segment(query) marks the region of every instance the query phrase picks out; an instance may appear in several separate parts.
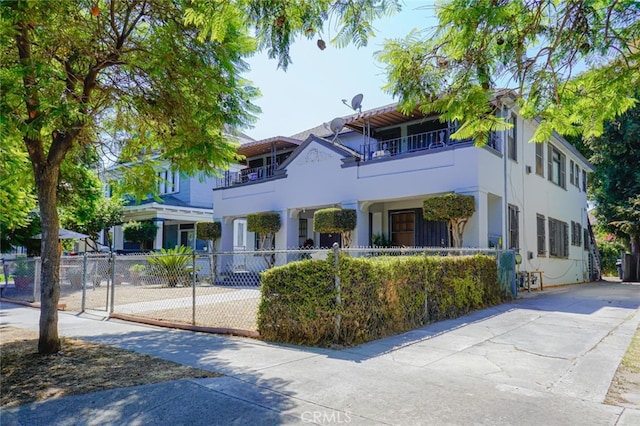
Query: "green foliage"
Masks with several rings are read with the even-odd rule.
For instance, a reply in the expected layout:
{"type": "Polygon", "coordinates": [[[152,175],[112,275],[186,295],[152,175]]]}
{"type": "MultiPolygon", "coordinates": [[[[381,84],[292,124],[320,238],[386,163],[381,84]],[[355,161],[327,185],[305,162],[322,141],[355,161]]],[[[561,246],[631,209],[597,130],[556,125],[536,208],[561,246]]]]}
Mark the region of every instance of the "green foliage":
{"type": "Polygon", "coordinates": [[[189,275],[193,270],[193,263],[192,258],[193,250],[189,247],[181,246],[171,249],[162,249],[158,255],[150,256],[148,259],[149,269],[150,273],[160,278],[166,278],[169,287],[175,287],[179,284],[190,285],[189,279],[189,275]]]}
{"type": "Polygon", "coordinates": [[[286,0],[254,1],[249,0],[236,2],[217,2],[210,1],[192,2],[186,12],[186,23],[195,25],[201,29],[200,40],[210,39],[221,43],[228,32],[230,24],[243,28],[247,26],[255,31],[256,40],[243,40],[253,48],[256,42],[259,49],[266,49],[269,58],[276,58],[279,66],[286,70],[291,61],[288,48],[296,38],[303,36],[307,38],[322,37],[325,27],[324,23],[328,21],[337,35],[330,41],[338,47],[343,47],[352,42],[357,46],[366,46],[368,38],[374,35],[373,21],[384,16],[391,15],[400,9],[400,2],[393,0],[364,0],[354,1],[310,0],[301,2],[286,0]]]}
{"type": "Polygon", "coordinates": [[[196,233],[197,239],[203,240],[214,241],[221,237],[221,222],[196,222],[196,233]]]}
{"type": "Polygon", "coordinates": [[[132,221],[124,224],[122,227],[124,237],[127,241],[138,242],[144,244],[155,239],[158,227],[155,223],[148,221],[142,222],[132,221]]]}
{"type": "Polygon", "coordinates": [[[417,106],[426,114],[441,114],[440,120],[457,120],[462,126],[452,137],[461,138],[473,136],[480,145],[486,143],[489,133],[509,127],[505,120],[495,116],[496,103],[489,103],[495,97],[495,84],[510,84],[517,107],[525,118],[541,120],[531,140],[547,141],[554,131],[562,135],[581,135],[588,138],[602,133],[603,124],[621,114],[635,104],[634,89],[640,85],[640,2],[629,0],[610,2],[601,1],[579,2],[551,2],[544,0],[495,2],[491,1],[447,0],[436,4],[437,27],[429,31],[413,31],[405,39],[388,41],[378,58],[386,65],[389,82],[384,88],[400,100],[401,110],[407,114],[417,106]]]}
{"type": "Polygon", "coordinates": [[[621,258],[621,252],[625,251],[624,246],[615,241],[598,241],[597,243],[601,259],[602,267],[602,276],[612,276],[617,277],[618,273],[616,261],[621,258]]]}
{"type": "Polygon", "coordinates": [[[337,304],[337,295],[334,279],[334,259],[331,253],[326,261],[305,260],[274,268],[262,274],[262,295],[257,326],[264,339],[289,343],[324,346],[357,344],[419,327],[428,322],[458,317],[471,311],[499,303],[508,297],[498,284],[495,258],[481,255],[457,257],[412,256],[365,258],[356,258],[340,255],[338,273],[340,278],[341,304],[337,304]],[[336,325],[339,314],[340,327],[336,335],[336,325]]]}
{"type": "Polygon", "coordinates": [[[39,214],[33,211],[27,215],[27,222],[22,226],[12,229],[6,229],[4,223],[0,222],[0,244],[1,252],[8,252],[17,247],[25,247],[27,251],[27,256],[39,256],[41,248],[41,240],[32,238],[41,232],[41,223],[39,214]]]}
{"type": "Polygon", "coordinates": [[[390,247],[392,242],[388,240],[384,234],[374,234],[372,237],[372,245],[376,247],[390,247]]]}
{"type": "Polygon", "coordinates": [[[131,272],[137,272],[141,273],[145,271],[146,270],[146,266],[143,264],[135,264],[131,266],[130,266],[128,270],[131,272]]]}
{"type": "Polygon", "coordinates": [[[423,201],[423,210],[424,218],[429,221],[448,221],[454,219],[459,219],[470,218],[475,211],[475,198],[471,195],[465,195],[449,193],[444,195],[431,197],[423,201]]]}
{"type": "Polygon", "coordinates": [[[465,195],[450,193],[444,195],[432,197],[423,201],[423,214],[425,219],[429,221],[447,221],[449,232],[453,237],[455,247],[462,247],[463,241],[463,235],[466,224],[475,211],[475,198],[471,195],[465,195]]]}
{"type": "Polygon", "coordinates": [[[326,208],[315,211],[314,216],[314,232],[325,233],[338,233],[352,231],[356,226],[356,214],[355,210],[335,208],[326,208]]]}
{"type": "Polygon", "coordinates": [[[315,211],[314,216],[314,232],[323,233],[342,233],[343,247],[349,247],[351,242],[351,232],[356,226],[357,216],[355,210],[351,209],[330,208],[326,208],[315,211]]]}
{"type": "Polygon", "coordinates": [[[247,231],[263,234],[269,234],[278,232],[281,225],[279,212],[261,212],[259,213],[249,214],[247,217],[247,231]]]}
{"type": "Polygon", "coordinates": [[[261,336],[268,340],[299,343],[309,345],[325,346],[329,344],[333,331],[333,324],[332,319],[335,312],[335,301],[336,293],[333,283],[333,270],[331,264],[325,261],[304,260],[270,269],[262,273],[261,300],[258,312],[258,327],[261,336]]]}
{"type": "Polygon", "coordinates": [[[29,277],[33,278],[35,269],[35,262],[31,260],[19,260],[15,262],[15,266],[13,270],[13,277],[29,277]]]}
{"type": "MultiPolygon", "coordinates": [[[[595,167],[595,172],[590,174],[589,192],[597,206],[595,214],[598,220],[598,226],[602,228],[607,232],[614,234],[629,247],[635,246],[640,252],[640,167],[640,105],[626,111],[623,115],[616,119],[606,123],[601,137],[584,140],[572,140],[595,167]]],[[[640,91],[635,90],[636,96],[640,95],[640,91]]]]}

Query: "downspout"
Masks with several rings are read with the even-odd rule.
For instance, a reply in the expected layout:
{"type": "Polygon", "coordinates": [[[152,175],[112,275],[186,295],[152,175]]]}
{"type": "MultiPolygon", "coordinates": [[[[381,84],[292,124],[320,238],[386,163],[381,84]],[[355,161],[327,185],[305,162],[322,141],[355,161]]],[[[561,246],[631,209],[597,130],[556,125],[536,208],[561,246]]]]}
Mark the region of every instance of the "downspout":
{"type": "MultiPolygon", "coordinates": [[[[507,170],[507,133],[506,135],[507,129],[503,130],[502,139],[503,165],[503,173],[504,195],[503,228],[502,248],[505,250],[508,249],[507,242],[508,244],[508,199],[507,170]]],[[[505,117],[505,109],[503,103],[501,99],[501,113],[504,120],[505,117]]]]}

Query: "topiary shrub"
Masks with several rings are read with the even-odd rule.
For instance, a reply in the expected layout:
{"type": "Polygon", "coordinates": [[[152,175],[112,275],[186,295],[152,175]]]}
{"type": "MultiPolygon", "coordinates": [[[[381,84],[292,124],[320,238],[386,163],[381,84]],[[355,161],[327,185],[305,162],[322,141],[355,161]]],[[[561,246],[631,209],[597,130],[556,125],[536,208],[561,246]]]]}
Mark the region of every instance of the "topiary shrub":
{"type": "Polygon", "coordinates": [[[453,243],[454,247],[462,247],[464,230],[468,221],[475,211],[475,200],[474,196],[451,193],[440,196],[432,197],[423,201],[423,214],[426,221],[443,221],[447,222],[449,233],[453,238],[453,243]]]}
{"type": "Polygon", "coordinates": [[[148,242],[152,241],[155,239],[158,227],[155,223],[148,221],[143,222],[131,221],[132,222],[125,223],[122,228],[124,237],[127,241],[136,242],[140,243],[142,249],[147,249],[148,242]]]}
{"type": "Polygon", "coordinates": [[[314,216],[314,232],[323,233],[340,233],[342,236],[343,246],[347,248],[351,246],[351,233],[355,228],[357,224],[357,218],[356,211],[352,209],[327,208],[315,211],[314,216]]]}
{"type": "Polygon", "coordinates": [[[208,241],[215,241],[221,237],[222,230],[221,229],[221,222],[196,222],[196,235],[197,239],[208,241]]]}
{"type": "MultiPolygon", "coordinates": [[[[275,235],[279,230],[281,225],[279,212],[261,212],[259,213],[249,214],[247,217],[247,227],[248,231],[258,233],[260,240],[260,250],[264,250],[266,249],[265,245],[267,238],[270,238],[272,249],[274,245],[275,235]]],[[[271,268],[275,263],[275,258],[274,254],[268,255],[266,253],[262,255],[267,265],[267,268],[271,268]]]]}

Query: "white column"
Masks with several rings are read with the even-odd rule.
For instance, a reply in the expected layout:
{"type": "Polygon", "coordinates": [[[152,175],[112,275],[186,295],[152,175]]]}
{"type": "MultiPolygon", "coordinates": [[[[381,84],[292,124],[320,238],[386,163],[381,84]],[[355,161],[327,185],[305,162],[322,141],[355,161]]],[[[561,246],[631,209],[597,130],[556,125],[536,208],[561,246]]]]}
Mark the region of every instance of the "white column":
{"type": "Polygon", "coordinates": [[[285,249],[296,248],[298,245],[298,217],[299,209],[290,209],[279,211],[281,223],[280,231],[276,233],[275,244],[276,249],[285,249]]]}
{"type": "Polygon", "coordinates": [[[165,220],[157,218],[153,220],[157,227],[156,236],[154,240],[153,249],[155,250],[159,250],[164,247],[163,246],[164,225],[164,221],[165,220]]]}
{"type": "Polygon", "coordinates": [[[113,233],[114,245],[114,250],[122,250],[124,247],[124,237],[122,227],[123,226],[119,225],[114,227],[113,233]]]}
{"type": "Polygon", "coordinates": [[[369,202],[347,201],[341,203],[343,209],[352,209],[356,211],[356,227],[352,234],[352,238],[351,247],[361,247],[369,245],[369,212],[368,208],[370,204],[369,202]]]}
{"type": "Polygon", "coordinates": [[[229,252],[233,251],[233,240],[234,236],[233,223],[233,218],[229,217],[222,218],[217,218],[213,220],[221,222],[221,237],[218,242],[218,246],[215,251],[225,252],[229,252]]]}

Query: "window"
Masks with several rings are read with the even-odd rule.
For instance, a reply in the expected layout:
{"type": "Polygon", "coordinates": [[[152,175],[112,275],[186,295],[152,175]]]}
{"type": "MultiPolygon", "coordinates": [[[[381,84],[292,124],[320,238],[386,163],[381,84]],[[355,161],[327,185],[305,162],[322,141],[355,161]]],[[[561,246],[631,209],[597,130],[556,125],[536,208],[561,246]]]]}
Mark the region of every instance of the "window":
{"type": "Polygon", "coordinates": [[[587,190],[587,173],[584,169],[582,172],[582,188],[585,193],[587,190]]]}
{"type": "Polygon", "coordinates": [[[298,229],[299,227],[298,233],[299,245],[300,247],[304,246],[304,242],[307,240],[308,228],[308,220],[305,218],[300,218],[298,224],[298,229]]]}
{"type": "Polygon", "coordinates": [[[573,185],[575,184],[575,180],[574,165],[574,161],[572,160],[570,160],[570,184],[573,185]]]}
{"type": "Polygon", "coordinates": [[[548,219],[549,233],[549,252],[550,256],[561,257],[568,257],[568,227],[567,223],[551,218],[548,219]]]}
{"type": "Polygon", "coordinates": [[[572,221],[571,224],[572,233],[571,238],[571,244],[575,246],[581,246],[582,242],[582,227],[580,223],[572,221]]]}
{"type": "Polygon", "coordinates": [[[160,195],[176,193],[179,191],[179,175],[177,171],[175,172],[168,170],[163,170],[157,173],[158,179],[158,186],[160,195]]]}
{"type": "Polygon", "coordinates": [[[536,143],[536,174],[537,174],[544,177],[544,144],[542,143],[536,143]]]}
{"type": "Polygon", "coordinates": [[[584,228],[583,230],[584,238],[583,237],[584,245],[584,250],[589,250],[589,240],[590,240],[588,228],[584,228]]]}
{"type": "Polygon", "coordinates": [[[575,185],[578,189],[579,191],[580,187],[580,169],[577,163],[575,165],[575,185]]]}
{"type": "Polygon", "coordinates": [[[390,217],[391,227],[391,243],[395,246],[404,246],[411,247],[415,245],[415,212],[411,211],[412,212],[403,212],[391,213],[390,217]]]}
{"type": "Polygon", "coordinates": [[[545,217],[538,214],[537,217],[537,249],[538,255],[546,255],[546,246],[545,223],[545,217]]]}
{"type": "MultiPolygon", "coordinates": [[[[275,248],[274,243],[273,234],[268,234],[265,239],[264,250],[267,250],[275,248]]],[[[254,250],[262,250],[260,243],[260,233],[256,232],[254,235],[254,250]]]]}
{"type": "Polygon", "coordinates": [[[509,227],[509,234],[508,249],[519,249],[519,211],[518,207],[513,205],[508,205],[509,215],[508,217],[509,221],[508,225],[509,227]]]}
{"type": "Polygon", "coordinates": [[[548,147],[548,179],[557,185],[561,187],[566,189],[566,173],[565,169],[566,165],[566,159],[565,155],[555,148],[553,145],[549,144],[548,147]]]}
{"type": "Polygon", "coordinates": [[[516,117],[512,115],[509,121],[513,126],[512,128],[507,131],[507,135],[508,153],[509,158],[517,162],[517,142],[516,121],[517,123],[516,117]]]}
{"type": "Polygon", "coordinates": [[[247,235],[246,228],[247,223],[245,219],[236,219],[234,222],[234,250],[246,250],[247,235]]]}

